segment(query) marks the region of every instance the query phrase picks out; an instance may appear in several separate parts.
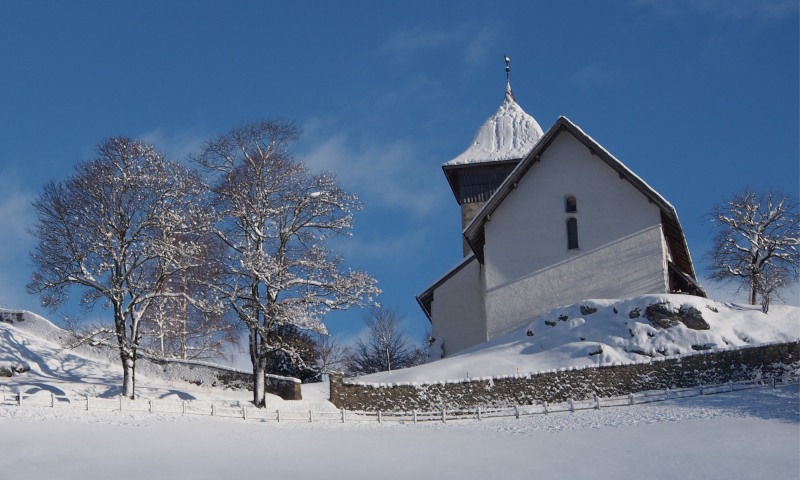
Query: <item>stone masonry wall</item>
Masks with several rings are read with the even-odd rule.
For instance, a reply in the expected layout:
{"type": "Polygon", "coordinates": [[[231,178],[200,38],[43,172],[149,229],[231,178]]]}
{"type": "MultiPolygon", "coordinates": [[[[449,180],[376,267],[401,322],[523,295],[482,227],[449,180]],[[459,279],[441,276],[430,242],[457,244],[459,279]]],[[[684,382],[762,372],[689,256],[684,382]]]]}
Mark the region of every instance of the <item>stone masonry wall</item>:
{"type": "Polygon", "coordinates": [[[800,371],[800,343],[794,342],[733,349],[720,349],[681,356],[656,358],[646,362],[623,365],[564,369],[539,374],[465,380],[430,384],[374,385],[356,383],[352,380],[344,381],[341,376],[331,376],[330,401],[340,408],[365,411],[434,411],[444,407],[449,410],[470,409],[477,407],[504,407],[540,404],[545,401],[552,403],[590,399],[596,394],[600,397],[620,396],[643,391],[671,388],[682,388],[771,377],[800,371]]]}

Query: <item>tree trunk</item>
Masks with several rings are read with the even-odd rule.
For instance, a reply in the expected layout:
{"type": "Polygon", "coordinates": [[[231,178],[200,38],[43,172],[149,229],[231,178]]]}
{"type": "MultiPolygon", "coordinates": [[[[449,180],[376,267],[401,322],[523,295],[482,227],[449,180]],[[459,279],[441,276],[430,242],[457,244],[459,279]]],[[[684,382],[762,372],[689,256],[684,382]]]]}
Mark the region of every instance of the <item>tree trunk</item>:
{"type": "Polygon", "coordinates": [[[127,398],[134,399],[135,364],[135,360],[128,354],[123,351],[120,355],[123,367],[123,388],[122,395],[127,398]]]}
{"type": "Polygon", "coordinates": [[[751,275],[750,280],[750,285],[751,289],[750,296],[750,304],[753,305],[757,305],[757,295],[758,289],[757,280],[755,275],[751,275]]]}
{"type": "Polygon", "coordinates": [[[265,408],[265,381],[266,361],[263,359],[259,359],[254,366],[254,386],[253,390],[254,396],[254,405],[258,408],[265,408]]]}
{"type": "Polygon", "coordinates": [[[386,351],[387,359],[388,373],[391,374],[391,361],[390,356],[389,349],[387,346],[386,351]]]}

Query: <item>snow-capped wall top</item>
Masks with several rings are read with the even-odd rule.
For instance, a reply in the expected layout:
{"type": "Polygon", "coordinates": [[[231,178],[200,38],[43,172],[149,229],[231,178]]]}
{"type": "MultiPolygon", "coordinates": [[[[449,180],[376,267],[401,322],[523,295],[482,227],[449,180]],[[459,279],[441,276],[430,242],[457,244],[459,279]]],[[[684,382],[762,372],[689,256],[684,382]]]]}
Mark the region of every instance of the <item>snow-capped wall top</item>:
{"type": "Polygon", "coordinates": [[[515,100],[510,85],[507,85],[504,101],[495,114],[485,121],[476,134],[469,148],[460,155],[443,165],[448,166],[518,159],[523,158],[533,147],[543,135],[543,131],[534,118],[522,110],[515,100]]]}

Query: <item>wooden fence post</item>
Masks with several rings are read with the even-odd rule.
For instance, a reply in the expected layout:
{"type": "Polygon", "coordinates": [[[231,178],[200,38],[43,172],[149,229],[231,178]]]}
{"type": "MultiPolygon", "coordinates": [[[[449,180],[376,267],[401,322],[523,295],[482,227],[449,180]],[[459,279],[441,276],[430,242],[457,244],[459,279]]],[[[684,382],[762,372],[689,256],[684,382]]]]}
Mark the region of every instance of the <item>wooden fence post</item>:
{"type": "Polygon", "coordinates": [[[182,414],[186,415],[186,402],[184,399],[182,402],[182,414]]]}
{"type": "Polygon", "coordinates": [[[632,393],[630,393],[629,396],[630,401],[630,405],[635,405],[634,394],[632,393]]]}
{"type": "Polygon", "coordinates": [[[543,402],[545,416],[549,414],[548,407],[548,402],[544,401],[546,402],[543,402]]]}
{"type": "Polygon", "coordinates": [[[56,401],[55,399],[55,395],[52,391],[51,394],[51,408],[55,408],[56,401]]]}
{"type": "Polygon", "coordinates": [[[442,422],[445,423],[446,423],[446,409],[443,405],[442,410],[442,422]]]}
{"type": "Polygon", "coordinates": [[[518,419],[519,421],[520,417],[519,409],[518,405],[514,405],[515,415],[516,419],[518,419]]]}
{"type": "Polygon", "coordinates": [[[152,398],[150,399],[149,400],[149,413],[154,413],[154,402],[152,398]]]}
{"type": "Polygon", "coordinates": [[[313,423],[313,410],[310,409],[309,411],[309,415],[310,423],[313,423]]]}
{"type": "Polygon", "coordinates": [[[86,410],[89,411],[90,409],[90,397],[87,393],[86,398],[86,410]]]}
{"type": "Polygon", "coordinates": [[[18,406],[20,406],[21,407],[23,403],[23,394],[21,390],[20,391],[18,394],[18,406]]]}
{"type": "Polygon", "coordinates": [[[670,398],[670,391],[668,387],[666,389],[666,399],[669,400],[670,398]]]}
{"type": "Polygon", "coordinates": [[[481,421],[481,409],[479,405],[477,408],[477,420],[481,421]]]}
{"type": "Polygon", "coordinates": [[[377,417],[379,425],[381,422],[382,424],[382,415],[380,410],[378,410],[378,414],[377,417]]]}
{"type": "Polygon", "coordinates": [[[212,403],[211,408],[212,406],[212,416],[216,416],[216,408],[215,403],[212,403]]]}
{"type": "Polygon", "coordinates": [[[123,412],[123,397],[121,394],[119,397],[119,408],[120,412],[123,412]]]}
{"type": "Polygon", "coordinates": [[[281,414],[280,409],[277,409],[277,420],[280,424],[281,420],[281,414]]]}
{"type": "Polygon", "coordinates": [[[571,398],[567,400],[570,406],[570,410],[573,414],[575,412],[574,403],[573,399],[571,398]]]}
{"type": "Polygon", "coordinates": [[[342,423],[345,423],[346,421],[346,412],[345,408],[343,408],[341,409],[342,419],[342,423]]]}
{"type": "Polygon", "coordinates": [[[247,418],[247,408],[248,407],[244,406],[243,405],[242,409],[243,418],[246,422],[247,418]]]}
{"type": "Polygon", "coordinates": [[[775,389],[775,377],[773,376],[771,380],[772,385],[772,389],[775,389]]]}
{"type": "Polygon", "coordinates": [[[601,408],[600,404],[600,400],[598,396],[595,393],[594,398],[596,405],[596,407],[595,408],[599,410],[601,408]]]}
{"type": "Polygon", "coordinates": [[[412,411],[413,419],[413,423],[417,424],[417,413],[416,409],[413,409],[412,411]]]}

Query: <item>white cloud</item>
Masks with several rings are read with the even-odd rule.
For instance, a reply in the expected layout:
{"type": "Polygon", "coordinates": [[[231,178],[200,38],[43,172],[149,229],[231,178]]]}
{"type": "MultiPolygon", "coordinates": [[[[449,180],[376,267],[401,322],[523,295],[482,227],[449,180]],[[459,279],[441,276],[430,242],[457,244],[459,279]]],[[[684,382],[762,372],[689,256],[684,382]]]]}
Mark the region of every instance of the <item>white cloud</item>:
{"type": "Polygon", "coordinates": [[[383,50],[392,54],[398,59],[405,60],[424,51],[430,51],[447,48],[460,48],[463,52],[462,60],[466,63],[471,64],[479,63],[485,59],[489,50],[495,43],[499,30],[498,26],[494,24],[486,25],[477,25],[473,23],[465,23],[448,29],[441,29],[419,26],[411,29],[401,30],[390,36],[383,46],[383,50]]]}
{"type": "Polygon", "coordinates": [[[22,183],[15,175],[4,171],[0,175],[0,260],[13,257],[27,251],[32,243],[32,238],[25,230],[33,225],[35,217],[34,211],[31,204],[35,197],[34,192],[18,188],[22,183]]]}
{"type": "MultiPolygon", "coordinates": [[[[411,211],[422,216],[441,206],[445,191],[441,188],[441,174],[434,177],[435,167],[424,161],[425,156],[410,142],[399,140],[382,144],[367,141],[351,142],[347,133],[336,133],[325,138],[311,139],[311,146],[301,157],[313,171],[330,171],[336,174],[345,188],[373,201],[378,200],[381,205],[411,211]]],[[[313,126],[307,130],[314,130],[313,126]]]]}
{"type": "Polygon", "coordinates": [[[585,66],[570,76],[570,81],[580,88],[584,89],[616,83],[624,80],[624,76],[610,69],[604,65],[599,63],[593,63],[585,66]]]}
{"type": "Polygon", "coordinates": [[[33,237],[27,233],[27,229],[33,226],[35,219],[35,213],[31,203],[35,197],[35,192],[18,187],[23,184],[17,175],[5,169],[0,174],[0,304],[12,308],[21,308],[31,303],[31,297],[25,293],[25,285],[30,280],[28,270],[23,267],[27,262],[28,252],[32,250],[34,243],[33,237]]]}
{"type": "Polygon", "coordinates": [[[631,4],[638,6],[642,5],[651,7],[658,14],[670,17],[676,17],[688,11],[710,15],[716,18],[724,20],[731,19],[756,19],[760,21],[796,17],[799,3],[795,0],[631,0],[631,4]]]}
{"type": "Polygon", "coordinates": [[[138,139],[148,143],[154,146],[166,154],[168,158],[179,161],[185,160],[188,154],[198,152],[203,142],[209,139],[210,135],[195,129],[181,130],[171,130],[161,127],[155,129],[138,136],[138,139]]]}
{"type": "Polygon", "coordinates": [[[358,257],[360,263],[367,259],[393,259],[399,262],[407,262],[407,257],[404,253],[418,252],[431,240],[430,233],[424,228],[406,229],[403,234],[389,237],[377,238],[370,236],[357,235],[331,244],[333,249],[347,259],[358,257]]]}

